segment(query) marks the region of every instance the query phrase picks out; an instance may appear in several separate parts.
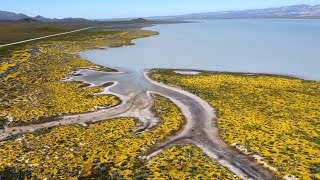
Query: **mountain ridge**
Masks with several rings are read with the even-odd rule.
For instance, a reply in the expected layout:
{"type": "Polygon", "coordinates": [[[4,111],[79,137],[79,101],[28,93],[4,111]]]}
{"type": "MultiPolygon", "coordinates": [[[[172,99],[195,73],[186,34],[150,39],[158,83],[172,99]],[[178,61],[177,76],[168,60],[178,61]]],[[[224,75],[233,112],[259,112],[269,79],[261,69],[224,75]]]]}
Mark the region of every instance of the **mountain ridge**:
{"type": "Polygon", "coordinates": [[[25,18],[29,18],[30,17],[26,15],[21,13],[17,14],[19,13],[15,13],[6,11],[1,11],[0,9],[0,20],[17,20],[25,18]]]}
{"type": "Polygon", "coordinates": [[[298,5],[278,7],[271,8],[257,9],[240,10],[226,11],[209,12],[201,13],[195,13],[173,16],[167,16],[166,18],[188,19],[212,19],[235,18],[297,18],[320,17],[320,5],[312,5],[314,6],[309,5],[301,4],[303,5],[298,5]]]}
{"type": "MultiPolygon", "coordinates": [[[[228,11],[207,12],[201,13],[194,13],[181,15],[167,16],[160,16],[146,17],[146,19],[178,19],[182,20],[199,19],[213,19],[236,18],[320,18],[320,5],[309,5],[304,4],[300,5],[297,5],[278,7],[259,9],[238,10],[228,11]]],[[[30,18],[40,21],[45,22],[54,22],[61,21],[59,22],[66,21],[66,22],[73,21],[91,21],[83,18],[65,18],[61,19],[53,18],[54,19],[44,17],[39,15],[34,17],[28,16],[22,13],[16,13],[5,11],[0,11],[0,20],[16,20],[30,18]]],[[[141,22],[142,18],[139,19],[141,22]]]]}
{"type": "Polygon", "coordinates": [[[17,13],[5,11],[1,11],[0,9],[0,21],[17,21],[25,19],[27,19],[31,20],[31,19],[43,22],[60,22],[67,21],[65,22],[74,21],[92,21],[82,18],[75,18],[71,17],[59,19],[55,18],[47,18],[40,15],[38,15],[34,17],[28,16],[22,13],[17,13]]]}

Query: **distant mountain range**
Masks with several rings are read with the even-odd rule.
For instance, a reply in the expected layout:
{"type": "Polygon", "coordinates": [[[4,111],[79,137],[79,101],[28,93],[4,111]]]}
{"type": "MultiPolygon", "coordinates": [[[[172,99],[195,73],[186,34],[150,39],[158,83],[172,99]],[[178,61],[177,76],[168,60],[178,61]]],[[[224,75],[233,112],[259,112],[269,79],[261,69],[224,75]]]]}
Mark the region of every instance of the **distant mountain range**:
{"type": "MultiPolygon", "coordinates": [[[[289,6],[273,8],[261,9],[244,10],[236,11],[223,11],[217,12],[197,13],[183,15],[173,16],[149,17],[148,19],[177,19],[181,20],[200,19],[212,19],[235,18],[320,18],[320,5],[311,6],[309,5],[295,5],[293,6],[289,6]]],[[[43,17],[39,15],[35,17],[30,17],[24,14],[20,13],[19,14],[11,12],[4,11],[0,11],[0,20],[7,20],[11,21],[14,20],[29,19],[31,18],[38,21],[45,22],[69,22],[90,21],[85,19],[80,18],[76,18],[52,19],[43,17]]]]}
{"type": "Polygon", "coordinates": [[[296,5],[292,6],[289,6],[273,8],[244,10],[234,11],[206,12],[208,13],[198,13],[182,15],[175,16],[157,17],[151,17],[151,19],[164,19],[162,18],[171,19],[176,19],[187,20],[194,19],[192,20],[201,19],[216,19],[239,18],[320,18],[320,5],[311,6],[309,5],[296,5]]]}
{"type": "Polygon", "coordinates": [[[46,18],[42,16],[39,15],[35,17],[31,17],[21,13],[18,14],[16,13],[4,11],[0,11],[0,20],[5,21],[18,21],[16,20],[23,22],[25,21],[26,22],[32,21],[37,22],[35,21],[44,22],[61,22],[86,21],[90,21],[82,18],[67,18],[59,19],[53,18],[55,19],[46,18]]]}
{"type": "Polygon", "coordinates": [[[0,20],[16,20],[25,18],[29,18],[30,17],[24,14],[20,14],[22,13],[18,14],[14,13],[5,11],[0,11],[0,20]]]}

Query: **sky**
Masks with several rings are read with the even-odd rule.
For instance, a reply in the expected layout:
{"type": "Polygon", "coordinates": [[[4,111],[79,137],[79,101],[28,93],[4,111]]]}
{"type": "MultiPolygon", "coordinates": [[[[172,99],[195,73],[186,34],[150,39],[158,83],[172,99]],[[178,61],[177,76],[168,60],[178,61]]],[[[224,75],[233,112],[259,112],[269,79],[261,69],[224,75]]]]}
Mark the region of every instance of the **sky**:
{"type": "Polygon", "coordinates": [[[92,19],[124,18],[129,17],[143,17],[154,16],[177,15],[192,13],[209,12],[228,10],[237,10],[259,8],[263,8],[303,4],[307,4],[311,5],[320,4],[320,0],[1,0],[0,6],[0,10],[8,11],[18,13],[23,13],[30,16],[34,16],[39,15],[50,18],[78,17],[92,19]]]}

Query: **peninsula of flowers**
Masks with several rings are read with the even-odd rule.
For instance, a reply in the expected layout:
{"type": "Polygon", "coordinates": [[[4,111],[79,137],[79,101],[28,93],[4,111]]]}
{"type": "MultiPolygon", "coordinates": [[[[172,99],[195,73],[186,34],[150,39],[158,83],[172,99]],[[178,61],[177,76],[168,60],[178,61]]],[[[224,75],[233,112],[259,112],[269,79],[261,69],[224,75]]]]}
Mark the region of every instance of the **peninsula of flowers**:
{"type": "Polygon", "coordinates": [[[231,73],[203,72],[197,75],[184,75],[168,70],[153,70],[150,75],[154,80],[178,87],[195,94],[199,96],[211,104],[217,110],[217,123],[220,135],[223,140],[249,156],[255,159],[261,164],[283,177],[291,178],[312,179],[320,179],[320,173],[319,133],[320,125],[320,86],[319,82],[311,81],[305,81],[300,79],[268,75],[242,74],[231,73]]]}

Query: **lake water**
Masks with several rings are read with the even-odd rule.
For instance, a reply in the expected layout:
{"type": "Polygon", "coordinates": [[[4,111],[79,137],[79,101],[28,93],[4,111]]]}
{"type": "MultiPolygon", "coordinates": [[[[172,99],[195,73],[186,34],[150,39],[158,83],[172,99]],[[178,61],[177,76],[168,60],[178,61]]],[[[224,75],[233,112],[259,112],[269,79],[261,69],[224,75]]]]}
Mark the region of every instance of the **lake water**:
{"type": "Polygon", "coordinates": [[[134,41],[136,45],[118,48],[114,48],[105,50],[93,50],[81,53],[82,57],[98,64],[110,67],[133,71],[139,71],[150,68],[163,68],[194,69],[220,71],[263,73],[280,74],[299,77],[305,79],[316,80],[320,80],[320,20],[262,19],[255,20],[209,20],[197,23],[180,24],[158,25],[147,29],[159,31],[161,35],[140,39],[134,41]]]}

